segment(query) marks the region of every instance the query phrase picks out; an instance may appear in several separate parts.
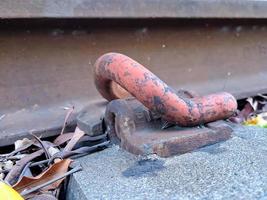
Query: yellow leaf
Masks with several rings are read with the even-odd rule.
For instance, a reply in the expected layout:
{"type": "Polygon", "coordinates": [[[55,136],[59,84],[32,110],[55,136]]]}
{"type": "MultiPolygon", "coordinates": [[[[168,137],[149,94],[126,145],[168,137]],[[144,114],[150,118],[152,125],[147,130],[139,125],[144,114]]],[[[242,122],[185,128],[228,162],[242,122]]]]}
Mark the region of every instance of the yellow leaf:
{"type": "Polygon", "coordinates": [[[244,125],[249,126],[256,126],[260,127],[267,128],[267,120],[265,120],[261,115],[257,115],[259,116],[253,117],[249,119],[244,122],[244,125]]]}

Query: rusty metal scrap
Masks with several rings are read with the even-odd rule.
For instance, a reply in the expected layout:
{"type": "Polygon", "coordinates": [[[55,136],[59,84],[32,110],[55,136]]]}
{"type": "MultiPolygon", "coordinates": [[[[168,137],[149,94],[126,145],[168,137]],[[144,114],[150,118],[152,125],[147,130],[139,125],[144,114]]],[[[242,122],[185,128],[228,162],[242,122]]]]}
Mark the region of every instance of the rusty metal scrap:
{"type": "MultiPolygon", "coordinates": [[[[237,103],[235,98],[231,94],[224,92],[208,95],[203,97],[187,98],[179,94],[151,72],[140,64],[127,56],[117,53],[109,53],[102,56],[96,61],[94,74],[95,76],[95,84],[98,90],[103,97],[110,101],[112,100],[121,98],[120,94],[114,86],[114,82],[115,82],[127,91],[152,111],[160,114],[163,118],[180,126],[193,126],[227,118],[233,114],[237,108],[237,103]]],[[[125,96],[125,91],[123,96],[125,96]]]]}

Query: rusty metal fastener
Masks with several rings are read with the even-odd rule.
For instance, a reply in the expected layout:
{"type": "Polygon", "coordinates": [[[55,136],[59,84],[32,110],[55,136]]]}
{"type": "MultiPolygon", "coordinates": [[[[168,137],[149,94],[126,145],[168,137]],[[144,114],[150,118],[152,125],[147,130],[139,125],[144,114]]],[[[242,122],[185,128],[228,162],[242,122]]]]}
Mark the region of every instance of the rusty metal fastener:
{"type": "Polygon", "coordinates": [[[227,123],[222,120],[214,122],[208,123],[203,128],[194,127],[192,128],[173,126],[165,130],[161,129],[163,122],[159,116],[147,109],[144,105],[134,98],[129,98],[127,99],[120,99],[111,101],[107,106],[104,119],[107,127],[107,132],[112,142],[118,143],[124,149],[134,154],[141,155],[157,154],[158,156],[165,157],[186,153],[197,149],[201,147],[219,142],[229,139],[231,136],[232,128],[227,123]]]}
{"type": "Polygon", "coordinates": [[[227,118],[233,114],[237,108],[237,103],[235,98],[231,94],[224,92],[209,95],[202,97],[186,98],[176,93],[176,91],[170,87],[150,71],[134,60],[124,55],[117,53],[109,53],[100,57],[95,64],[95,85],[103,97],[110,101],[111,100],[120,98],[126,96],[114,88],[114,81],[145,105],[149,109],[160,114],[165,119],[171,122],[173,122],[181,126],[193,126],[218,120],[227,118]]]}

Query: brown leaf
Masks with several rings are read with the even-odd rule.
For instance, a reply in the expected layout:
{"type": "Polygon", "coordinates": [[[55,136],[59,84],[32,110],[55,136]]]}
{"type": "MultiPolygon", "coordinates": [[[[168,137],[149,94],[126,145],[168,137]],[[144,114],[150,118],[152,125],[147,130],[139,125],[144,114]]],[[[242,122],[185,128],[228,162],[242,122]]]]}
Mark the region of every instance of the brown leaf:
{"type": "Polygon", "coordinates": [[[33,195],[33,197],[26,199],[29,200],[56,200],[58,199],[51,194],[41,194],[39,195],[33,195]]]}
{"type": "Polygon", "coordinates": [[[41,147],[44,151],[46,158],[49,159],[50,157],[50,156],[45,145],[41,139],[32,133],[30,133],[36,140],[40,145],[41,147]]]}
{"type": "Polygon", "coordinates": [[[17,161],[16,165],[12,167],[12,168],[7,175],[5,179],[8,183],[12,185],[15,184],[18,179],[20,175],[20,174],[24,168],[29,162],[38,157],[42,155],[45,152],[41,149],[33,153],[27,155],[21,159],[22,160],[17,161]]]}
{"type": "Polygon", "coordinates": [[[27,149],[33,145],[34,144],[33,140],[30,144],[29,142],[28,144],[21,147],[17,149],[16,149],[13,151],[9,153],[5,154],[1,154],[0,157],[7,157],[12,156],[21,151],[23,151],[27,149]]]}
{"type": "MultiPolygon", "coordinates": [[[[13,186],[13,188],[17,191],[21,193],[22,191],[31,189],[32,188],[47,182],[48,181],[53,179],[67,172],[69,166],[72,161],[71,159],[64,159],[52,165],[45,171],[39,175],[35,177],[28,177],[24,176],[20,181],[13,186]]],[[[57,188],[64,179],[60,179],[62,180],[57,181],[42,189],[43,190],[49,190],[57,188]]]]}
{"type": "Polygon", "coordinates": [[[61,145],[70,140],[71,140],[72,136],[73,138],[74,132],[69,132],[71,133],[65,133],[58,136],[53,142],[54,144],[59,146],[60,145],[61,145]]]}
{"type": "Polygon", "coordinates": [[[229,120],[235,123],[242,123],[246,120],[247,120],[250,115],[251,117],[251,113],[252,115],[254,111],[255,111],[251,104],[252,103],[247,102],[249,103],[246,103],[243,109],[235,116],[229,118],[229,120]]]}
{"type": "MultiPolygon", "coordinates": [[[[61,135],[60,135],[52,142],[56,145],[59,146],[69,141],[73,137],[74,133],[75,132],[71,132],[69,133],[65,133],[61,135]]],[[[106,138],[106,134],[102,134],[102,135],[95,136],[91,136],[87,135],[83,136],[79,141],[79,142],[90,141],[95,141],[100,140],[104,138],[106,138]]]]}
{"type": "MultiPolygon", "coordinates": [[[[0,154],[0,157],[9,157],[14,155],[18,153],[28,149],[33,146],[40,148],[42,148],[40,144],[33,141],[31,141],[31,142],[25,145],[20,147],[9,153],[5,154],[0,154]]],[[[44,145],[45,143],[46,148],[51,147],[49,146],[54,146],[56,145],[48,141],[43,141],[42,141],[44,145]]]]}
{"type": "Polygon", "coordinates": [[[76,128],[74,134],[72,138],[65,147],[64,150],[65,151],[71,151],[76,144],[81,138],[82,137],[85,135],[84,131],[80,130],[77,126],[76,128]]]}
{"type": "Polygon", "coordinates": [[[23,138],[23,139],[15,141],[14,146],[15,144],[15,149],[17,149],[32,143],[32,140],[31,140],[27,138],[23,138]]]}
{"type": "Polygon", "coordinates": [[[68,110],[70,111],[68,111],[66,116],[64,122],[60,135],[62,135],[66,127],[68,120],[74,111],[74,106],[71,106],[73,107],[68,110]]]}

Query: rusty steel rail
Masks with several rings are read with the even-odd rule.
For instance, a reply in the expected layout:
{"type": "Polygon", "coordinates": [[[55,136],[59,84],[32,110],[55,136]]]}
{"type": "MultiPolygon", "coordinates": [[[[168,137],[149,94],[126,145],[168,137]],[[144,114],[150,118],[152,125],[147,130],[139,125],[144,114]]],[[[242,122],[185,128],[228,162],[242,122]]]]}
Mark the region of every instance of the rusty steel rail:
{"type": "Polygon", "coordinates": [[[172,20],[168,19],[164,20],[155,19],[147,20],[108,20],[68,19],[62,20],[57,19],[15,20],[2,20],[0,36],[1,40],[0,67],[0,116],[4,116],[0,122],[0,147],[11,144],[16,140],[26,137],[32,129],[36,135],[47,137],[55,135],[60,132],[66,113],[65,107],[76,106],[72,124],[74,127],[76,114],[87,105],[101,105],[104,100],[96,89],[94,84],[92,71],[94,63],[99,56],[106,52],[115,51],[123,52],[141,63],[175,90],[184,89],[197,91],[199,95],[205,95],[223,91],[233,94],[235,98],[239,99],[267,92],[267,63],[266,59],[267,51],[267,23],[263,20],[172,20]]]}
{"type": "Polygon", "coordinates": [[[179,95],[170,87],[150,71],[132,59],[124,55],[116,53],[109,53],[100,57],[95,64],[95,85],[103,97],[110,101],[111,100],[121,98],[112,86],[112,81],[114,81],[128,91],[148,108],[160,114],[169,121],[182,126],[193,126],[221,119],[224,119],[232,115],[237,108],[237,103],[235,98],[230,94],[225,92],[208,95],[203,97],[189,98],[185,98],[179,95]]]}

